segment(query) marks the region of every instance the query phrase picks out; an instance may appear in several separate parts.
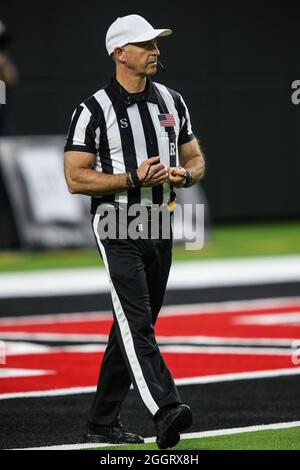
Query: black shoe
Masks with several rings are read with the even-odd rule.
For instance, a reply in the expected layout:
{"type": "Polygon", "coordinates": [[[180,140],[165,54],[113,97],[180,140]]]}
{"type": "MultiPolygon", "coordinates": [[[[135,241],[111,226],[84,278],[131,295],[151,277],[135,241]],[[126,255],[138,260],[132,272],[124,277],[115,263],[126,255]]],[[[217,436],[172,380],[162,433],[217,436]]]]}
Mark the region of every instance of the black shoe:
{"type": "Polygon", "coordinates": [[[193,419],[189,406],[182,404],[178,405],[178,406],[164,410],[163,408],[159,411],[157,417],[155,418],[155,422],[157,433],[157,437],[156,442],[159,448],[162,449],[173,447],[180,441],[180,433],[192,425],[193,419]]]}
{"type": "Polygon", "coordinates": [[[108,443],[117,444],[125,443],[132,444],[140,444],[144,443],[143,437],[138,435],[139,434],[132,433],[125,429],[123,425],[119,424],[114,426],[94,426],[89,424],[87,427],[87,431],[85,435],[85,439],[90,442],[108,443]]]}

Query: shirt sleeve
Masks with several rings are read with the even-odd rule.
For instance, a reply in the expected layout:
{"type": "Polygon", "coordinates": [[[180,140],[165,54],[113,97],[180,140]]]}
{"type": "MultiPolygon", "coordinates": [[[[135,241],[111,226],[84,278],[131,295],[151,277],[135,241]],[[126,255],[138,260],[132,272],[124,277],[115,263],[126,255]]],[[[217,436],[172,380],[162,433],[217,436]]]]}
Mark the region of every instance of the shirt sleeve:
{"type": "Polygon", "coordinates": [[[180,129],[178,141],[178,145],[181,145],[189,142],[194,139],[194,135],[192,129],[190,117],[189,112],[184,100],[181,95],[179,95],[180,117],[180,129]]]}
{"type": "Polygon", "coordinates": [[[96,154],[97,150],[97,143],[95,119],[93,115],[89,109],[83,104],[80,104],[74,111],[72,116],[65,147],[64,151],[79,151],[91,153],[96,154]]]}

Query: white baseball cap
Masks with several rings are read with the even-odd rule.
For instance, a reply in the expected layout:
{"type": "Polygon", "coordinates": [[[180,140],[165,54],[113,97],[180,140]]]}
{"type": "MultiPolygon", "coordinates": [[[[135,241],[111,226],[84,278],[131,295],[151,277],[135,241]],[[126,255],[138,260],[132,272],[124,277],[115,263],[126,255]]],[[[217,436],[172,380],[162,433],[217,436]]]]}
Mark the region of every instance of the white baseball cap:
{"type": "Polygon", "coordinates": [[[133,14],[118,18],[109,26],[106,36],[106,48],[109,55],[111,55],[115,48],[124,46],[129,43],[142,42],[150,40],[160,36],[167,36],[172,34],[172,30],[168,29],[154,29],[151,24],[142,17],[138,15],[133,14]]]}

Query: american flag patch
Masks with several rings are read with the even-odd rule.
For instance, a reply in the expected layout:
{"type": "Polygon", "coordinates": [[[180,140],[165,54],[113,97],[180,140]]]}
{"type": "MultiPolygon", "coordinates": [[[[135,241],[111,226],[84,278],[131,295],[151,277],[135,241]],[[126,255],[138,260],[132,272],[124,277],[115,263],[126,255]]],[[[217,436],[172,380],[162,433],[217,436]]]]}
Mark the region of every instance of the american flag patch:
{"type": "Polygon", "coordinates": [[[161,114],[159,115],[158,116],[159,120],[162,127],[173,127],[176,125],[174,116],[172,115],[174,114],[161,114]]]}

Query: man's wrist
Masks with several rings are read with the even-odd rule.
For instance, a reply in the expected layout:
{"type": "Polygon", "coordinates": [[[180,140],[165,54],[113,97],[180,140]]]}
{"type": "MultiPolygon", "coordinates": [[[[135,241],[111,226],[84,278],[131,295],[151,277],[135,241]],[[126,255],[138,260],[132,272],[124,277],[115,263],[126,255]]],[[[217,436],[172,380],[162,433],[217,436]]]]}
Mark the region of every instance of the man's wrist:
{"type": "Polygon", "coordinates": [[[192,171],[193,170],[189,169],[184,170],[186,171],[185,178],[185,182],[183,186],[184,188],[188,188],[192,186],[193,184],[193,178],[192,171]]]}
{"type": "Polygon", "coordinates": [[[137,171],[136,169],[135,169],[130,172],[131,174],[132,179],[133,181],[134,187],[139,187],[143,184],[142,183],[138,176],[137,171]]]}
{"type": "Polygon", "coordinates": [[[142,183],[139,178],[136,170],[134,170],[126,172],[127,177],[126,179],[127,183],[127,187],[130,189],[134,188],[141,187],[142,183]]]}
{"type": "Polygon", "coordinates": [[[125,175],[126,175],[126,181],[128,190],[129,189],[134,187],[133,181],[132,178],[131,174],[128,170],[125,175]]]}

